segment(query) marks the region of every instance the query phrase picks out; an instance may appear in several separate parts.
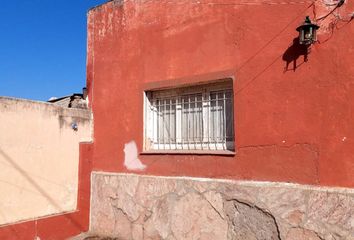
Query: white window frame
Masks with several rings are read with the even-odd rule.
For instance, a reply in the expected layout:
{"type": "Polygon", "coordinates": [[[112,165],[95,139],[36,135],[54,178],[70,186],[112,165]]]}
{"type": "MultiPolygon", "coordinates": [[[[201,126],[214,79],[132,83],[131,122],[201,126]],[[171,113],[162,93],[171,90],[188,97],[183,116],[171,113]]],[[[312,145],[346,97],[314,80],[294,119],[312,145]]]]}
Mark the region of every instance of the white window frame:
{"type": "Polygon", "coordinates": [[[152,151],[156,152],[173,151],[179,152],[180,151],[235,151],[234,116],[233,85],[232,80],[226,79],[211,83],[203,84],[199,84],[191,86],[186,86],[175,88],[153,90],[145,91],[144,94],[144,151],[152,151]],[[153,102],[158,99],[179,98],[186,95],[191,95],[194,94],[202,94],[202,124],[209,127],[202,127],[203,134],[203,140],[199,142],[194,142],[182,143],[182,136],[181,118],[182,110],[182,101],[176,101],[175,120],[175,142],[162,143],[154,141],[158,139],[157,127],[158,129],[157,116],[158,112],[153,102]],[[226,92],[231,93],[231,109],[232,109],[230,125],[232,129],[232,135],[227,137],[226,117],[224,117],[223,123],[224,138],[219,142],[210,142],[211,129],[209,124],[213,121],[210,121],[211,101],[210,97],[212,92],[220,92],[224,92],[224,105],[223,114],[226,115],[226,102],[225,97],[226,92]]]}

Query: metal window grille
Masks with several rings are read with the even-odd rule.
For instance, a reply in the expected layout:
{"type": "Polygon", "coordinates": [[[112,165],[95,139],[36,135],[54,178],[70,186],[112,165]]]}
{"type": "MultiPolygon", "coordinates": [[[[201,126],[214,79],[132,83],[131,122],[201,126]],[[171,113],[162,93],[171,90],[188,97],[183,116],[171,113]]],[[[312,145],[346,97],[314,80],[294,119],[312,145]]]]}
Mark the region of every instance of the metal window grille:
{"type": "Polygon", "coordinates": [[[148,100],[148,120],[146,126],[147,130],[148,148],[154,150],[234,150],[234,139],[233,98],[233,93],[231,88],[214,90],[205,86],[201,92],[186,93],[178,94],[178,91],[161,91],[156,97],[151,91],[148,100]]]}

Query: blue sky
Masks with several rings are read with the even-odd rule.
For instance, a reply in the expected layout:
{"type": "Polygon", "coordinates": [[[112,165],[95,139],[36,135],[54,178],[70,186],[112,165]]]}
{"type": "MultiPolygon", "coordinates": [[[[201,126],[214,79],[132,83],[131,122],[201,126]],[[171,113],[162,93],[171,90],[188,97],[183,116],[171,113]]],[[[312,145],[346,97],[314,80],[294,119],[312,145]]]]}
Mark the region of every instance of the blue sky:
{"type": "Polygon", "coordinates": [[[86,14],[88,9],[99,4],[106,2],[106,0],[10,0],[12,1],[1,1],[0,14],[0,96],[6,96],[39,100],[47,100],[53,96],[59,97],[73,93],[80,92],[85,85],[86,77],[86,14]]]}

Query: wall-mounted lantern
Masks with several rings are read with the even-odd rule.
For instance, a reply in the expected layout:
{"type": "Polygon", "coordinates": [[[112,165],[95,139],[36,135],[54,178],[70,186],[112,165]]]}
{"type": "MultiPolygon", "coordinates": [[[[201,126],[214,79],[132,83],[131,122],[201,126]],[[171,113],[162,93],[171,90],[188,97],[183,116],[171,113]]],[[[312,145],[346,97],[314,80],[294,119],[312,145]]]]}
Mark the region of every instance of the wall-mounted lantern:
{"type": "Polygon", "coordinates": [[[317,37],[316,35],[317,29],[320,27],[317,25],[312,23],[309,17],[310,16],[306,16],[304,23],[296,29],[299,33],[299,43],[303,45],[309,45],[317,41],[317,37]]]}

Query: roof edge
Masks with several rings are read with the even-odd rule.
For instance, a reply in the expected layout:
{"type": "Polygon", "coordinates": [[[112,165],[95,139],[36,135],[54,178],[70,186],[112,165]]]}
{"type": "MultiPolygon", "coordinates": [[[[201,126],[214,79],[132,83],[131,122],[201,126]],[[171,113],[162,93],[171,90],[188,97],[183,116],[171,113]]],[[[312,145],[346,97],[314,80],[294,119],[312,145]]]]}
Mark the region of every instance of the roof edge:
{"type": "Polygon", "coordinates": [[[101,4],[99,4],[88,9],[87,13],[91,13],[90,12],[95,10],[111,2],[118,1],[121,3],[124,3],[124,0],[107,0],[107,1],[101,4]]]}

